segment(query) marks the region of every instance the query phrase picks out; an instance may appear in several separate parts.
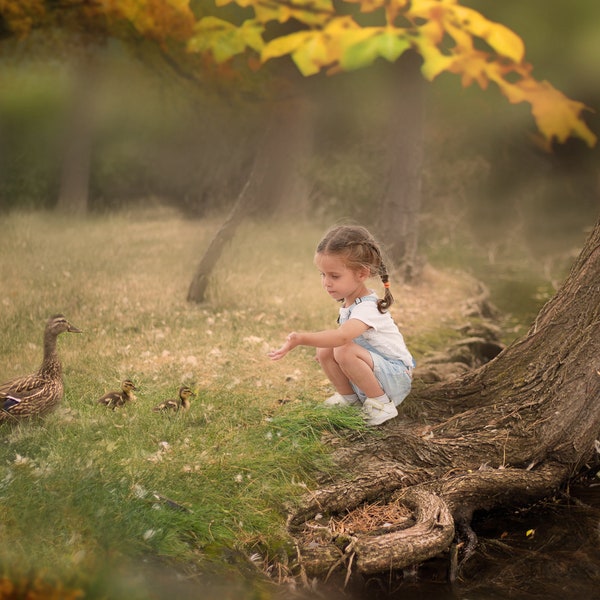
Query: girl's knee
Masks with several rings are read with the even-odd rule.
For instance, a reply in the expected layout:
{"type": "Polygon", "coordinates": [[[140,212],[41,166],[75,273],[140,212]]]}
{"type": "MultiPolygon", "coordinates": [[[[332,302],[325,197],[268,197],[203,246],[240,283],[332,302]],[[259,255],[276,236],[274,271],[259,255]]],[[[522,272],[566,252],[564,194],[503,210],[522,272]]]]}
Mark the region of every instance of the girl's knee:
{"type": "Polygon", "coordinates": [[[336,362],[343,363],[356,357],[355,344],[350,343],[345,345],[334,348],[332,354],[336,362]]]}
{"type": "Polygon", "coordinates": [[[333,348],[316,348],[316,358],[319,363],[327,362],[334,359],[334,355],[333,348]]]}

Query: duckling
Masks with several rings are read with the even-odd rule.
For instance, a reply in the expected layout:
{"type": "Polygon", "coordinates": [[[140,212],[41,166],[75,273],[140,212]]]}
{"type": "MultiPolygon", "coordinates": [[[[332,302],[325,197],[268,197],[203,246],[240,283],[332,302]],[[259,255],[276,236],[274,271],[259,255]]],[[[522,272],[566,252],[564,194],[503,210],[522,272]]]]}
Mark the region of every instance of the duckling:
{"type": "Polygon", "coordinates": [[[197,395],[187,386],[182,386],[179,390],[179,400],[173,399],[165,400],[153,408],[153,412],[162,412],[171,411],[175,412],[182,411],[184,412],[190,409],[191,403],[190,397],[197,395]]]}
{"type": "Polygon", "coordinates": [[[122,382],[122,387],[121,391],[113,391],[107,393],[97,400],[97,404],[102,404],[114,411],[116,408],[124,406],[128,402],[136,400],[136,396],[132,393],[138,389],[130,379],[127,379],[122,382]]]}
{"type": "Polygon", "coordinates": [[[46,323],[43,340],[43,358],[42,363],[38,371],[29,375],[12,379],[0,385],[0,423],[12,418],[17,420],[45,415],[55,409],[62,400],[64,392],[62,373],[62,366],[58,356],[56,346],[58,337],[62,332],[82,333],[80,329],[71,324],[62,314],[57,314],[50,317],[46,323]]]}

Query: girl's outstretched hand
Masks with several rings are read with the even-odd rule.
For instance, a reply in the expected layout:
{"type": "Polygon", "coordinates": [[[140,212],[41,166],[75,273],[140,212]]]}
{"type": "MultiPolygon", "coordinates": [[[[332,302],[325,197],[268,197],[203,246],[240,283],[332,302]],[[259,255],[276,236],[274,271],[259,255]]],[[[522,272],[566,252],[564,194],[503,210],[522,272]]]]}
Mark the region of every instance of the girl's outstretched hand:
{"type": "Polygon", "coordinates": [[[278,360],[282,358],[290,351],[298,345],[299,345],[297,339],[298,335],[296,332],[292,332],[287,336],[286,341],[279,349],[271,351],[267,355],[273,360],[278,360]]]}

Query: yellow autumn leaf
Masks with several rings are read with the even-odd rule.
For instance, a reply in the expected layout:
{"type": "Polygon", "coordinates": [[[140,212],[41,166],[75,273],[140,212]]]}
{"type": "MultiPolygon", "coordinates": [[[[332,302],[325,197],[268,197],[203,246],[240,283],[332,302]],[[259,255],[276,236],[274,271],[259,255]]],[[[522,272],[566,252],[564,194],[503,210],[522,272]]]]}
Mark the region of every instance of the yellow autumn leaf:
{"type": "Polygon", "coordinates": [[[434,45],[440,44],[443,40],[446,33],[445,25],[444,21],[445,17],[445,10],[440,3],[433,0],[426,0],[414,4],[408,13],[411,19],[417,19],[425,21],[418,27],[418,35],[424,39],[428,43],[434,45]]]}
{"type": "Polygon", "coordinates": [[[505,80],[503,76],[497,74],[494,64],[487,65],[486,71],[492,81],[494,81],[499,87],[502,93],[508,100],[512,104],[516,104],[527,100],[527,94],[523,88],[519,85],[505,80]]]}
{"type": "Polygon", "coordinates": [[[445,32],[454,39],[455,45],[453,49],[453,53],[462,52],[468,52],[473,50],[473,38],[471,34],[460,27],[456,27],[453,23],[445,23],[445,32]]]}
{"type": "Polygon", "coordinates": [[[439,39],[436,43],[440,43],[444,33],[450,34],[455,40],[458,45],[470,46],[469,38],[475,36],[483,40],[497,53],[518,63],[523,60],[525,49],[522,39],[514,32],[503,25],[489,20],[476,10],[458,5],[456,0],[447,0],[443,3],[439,0],[422,0],[414,2],[409,12],[413,16],[428,20],[429,24],[436,23],[440,34],[439,39]]]}
{"type": "Polygon", "coordinates": [[[316,34],[311,31],[301,31],[277,38],[274,39],[267,43],[263,49],[261,55],[261,60],[264,62],[272,58],[276,58],[290,54],[297,50],[300,46],[314,36],[316,34]]]}
{"type": "Polygon", "coordinates": [[[194,30],[204,32],[222,30],[231,30],[235,28],[233,24],[228,21],[212,16],[208,16],[198,20],[194,30]]]}
{"type": "MultiPolygon", "coordinates": [[[[428,81],[432,81],[436,77],[442,72],[451,68],[455,60],[453,56],[442,53],[436,44],[432,42],[432,37],[426,27],[421,27],[419,33],[420,35],[412,37],[413,42],[423,59],[423,63],[421,67],[421,71],[423,75],[428,81]]],[[[437,33],[434,27],[432,32],[435,40],[437,33]]]]}
{"type": "Polygon", "coordinates": [[[202,19],[196,24],[193,36],[188,40],[187,49],[191,52],[211,52],[216,62],[221,63],[227,61],[233,56],[245,52],[248,41],[247,36],[250,36],[252,43],[256,43],[256,40],[252,33],[251,26],[247,29],[236,27],[232,24],[216,17],[209,16],[202,19]]]}
{"type": "Polygon", "coordinates": [[[560,143],[564,142],[573,135],[585,141],[589,147],[593,147],[597,141],[597,137],[587,126],[580,116],[586,107],[583,103],[575,101],[569,99],[547,82],[543,81],[536,86],[538,89],[526,99],[532,104],[532,112],[538,128],[543,135],[549,140],[556,138],[560,143]]]}
{"type": "Polygon", "coordinates": [[[325,26],[328,21],[336,14],[331,0],[302,0],[304,1],[289,3],[289,17],[297,20],[310,26],[325,26]]]}
{"type": "Polygon", "coordinates": [[[535,529],[528,529],[526,533],[526,537],[530,537],[534,536],[535,532],[535,529]]]}
{"type": "Polygon", "coordinates": [[[491,78],[488,73],[490,69],[494,71],[494,63],[489,63],[487,54],[475,51],[462,53],[455,57],[452,63],[448,68],[449,71],[460,76],[462,87],[469,87],[474,81],[479,85],[481,89],[486,89],[491,78]]]}
{"type": "Polygon", "coordinates": [[[346,16],[332,18],[327,24],[324,29],[326,33],[334,38],[349,32],[358,34],[362,31],[369,31],[376,28],[368,27],[363,27],[357,24],[355,20],[350,16],[346,15],[346,16]]]}
{"type": "Polygon", "coordinates": [[[315,9],[322,12],[328,12],[333,13],[334,9],[333,0],[312,0],[312,4],[315,9]]]}
{"type": "Polygon", "coordinates": [[[254,10],[256,19],[262,23],[268,23],[272,21],[279,21],[279,7],[275,4],[259,4],[257,5],[253,5],[254,10]]]}
{"type": "Polygon", "coordinates": [[[345,49],[340,58],[340,66],[347,71],[359,69],[372,64],[379,55],[377,44],[373,36],[369,36],[368,38],[360,40],[357,38],[357,42],[347,44],[345,49]]]}
{"type": "Polygon", "coordinates": [[[234,25],[224,20],[212,16],[208,16],[201,19],[197,22],[194,28],[194,35],[188,40],[187,47],[188,51],[193,52],[204,52],[212,49],[215,38],[226,32],[230,32],[234,29],[234,25]]]}
{"type": "Polygon", "coordinates": [[[380,56],[393,63],[408,49],[412,46],[405,36],[401,36],[390,30],[386,30],[378,38],[377,42],[380,56]]]}
{"type": "Polygon", "coordinates": [[[456,5],[451,8],[451,13],[455,20],[454,25],[486,41],[495,52],[512,60],[518,64],[524,59],[525,48],[522,39],[514,32],[505,26],[487,19],[477,11],[463,6],[456,5]]]}
{"type": "Polygon", "coordinates": [[[292,58],[300,71],[305,76],[313,75],[320,71],[321,67],[331,62],[328,51],[328,46],[322,34],[314,34],[292,54],[292,58]]]}
{"type": "Polygon", "coordinates": [[[340,63],[343,69],[350,70],[361,68],[372,64],[378,57],[382,57],[391,62],[395,62],[403,52],[410,48],[410,44],[406,39],[391,31],[376,31],[375,34],[354,44],[349,46],[341,58],[340,63]]]}
{"type": "Polygon", "coordinates": [[[587,108],[583,103],[569,99],[561,92],[546,81],[539,82],[531,77],[523,74],[520,80],[514,83],[508,81],[504,78],[497,65],[489,64],[487,71],[491,78],[499,87],[504,96],[512,103],[528,102],[531,106],[531,110],[538,129],[543,136],[549,141],[556,139],[560,142],[564,142],[571,136],[579,137],[591,148],[597,143],[597,137],[589,128],[581,117],[581,113],[587,108]]]}
{"type": "Polygon", "coordinates": [[[452,58],[444,55],[435,48],[427,48],[421,51],[421,54],[423,58],[423,63],[421,67],[421,71],[423,75],[428,81],[432,81],[436,77],[442,72],[449,69],[453,62],[452,58]]]}
{"type": "Polygon", "coordinates": [[[382,30],[378,27],[361,27],[349,16],[333,19],[324,30],[327,39],[330,46],[329,55],[332,62],[342,62],[344,57],[349,49],[372,37],[382,30]]]}
{"type": "Polygon", "coordinates": [[[247,46],[258,52],[261,52],[264,46],[264,41],[262,35],[264,31],[264,26],[256,21],[247,20],[242,26],[240,31],[242,39],[247,46]]]}
{"type": "Polygon", "coordinates": [[[246,48],[244,41],[240,35],[239,31],[233,31],[223,35],[212,45],[212,51],[214,58],[217,63],[223,63],[236,55],[244,52],[246,48]]]}
{"type": "Polygon", "coordinates": [[[261,2],[256,2],[256,0],[237,0],[237,4],[244,7],[248,6],[252,7],[255,13],[255,18],[261,22],[266,23],[273,21],[284,23],[292,19],[310,26],[319,26],[323,27],[327,22],[335,13],[332,5],[331,0],[301,0],[293,3],[261,2]]]}
{"type": "MultiPolygon", "coordinates": [[[[386,5],[389,2],[386,0],[348,0],[349,2],[356,3],[360,5],[360,11],[365,13],[372,12],[386,5]]],[[[406,4],[406,0],[391,0],[395,4],[402,2],[402,4],[406,4]]]]}

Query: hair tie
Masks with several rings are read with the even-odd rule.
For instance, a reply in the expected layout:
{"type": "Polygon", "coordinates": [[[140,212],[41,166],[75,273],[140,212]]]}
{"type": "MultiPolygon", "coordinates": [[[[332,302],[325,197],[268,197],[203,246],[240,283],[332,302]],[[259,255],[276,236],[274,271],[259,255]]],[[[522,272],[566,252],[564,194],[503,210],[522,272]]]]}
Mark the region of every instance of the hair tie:
{"type": "Polygon", "coordinates": [[[383,284],[384,288],[389,289],[390,287],[390,282],[388,281],[383,284]]]}

